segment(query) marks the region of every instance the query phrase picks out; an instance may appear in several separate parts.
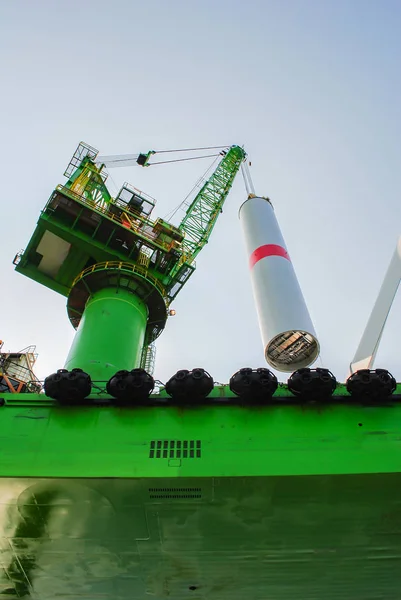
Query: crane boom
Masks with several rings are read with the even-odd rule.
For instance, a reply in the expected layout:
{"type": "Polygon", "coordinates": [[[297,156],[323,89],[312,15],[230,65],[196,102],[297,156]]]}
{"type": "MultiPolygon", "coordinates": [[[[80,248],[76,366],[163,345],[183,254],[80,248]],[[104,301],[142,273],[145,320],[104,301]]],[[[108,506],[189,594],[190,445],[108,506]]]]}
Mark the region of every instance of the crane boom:
{"type": "Polygon", "coordinates": [[[188,208],[182,221],[179,226],[179,230],[185,235],[182,245],[188,263],[192,262],[208,241],[211,233],[224,204],[226,198],[232,186],[235,177],[246,156],[244,149],[234,144],[224,155],[216,169],[200,190],[188,208]]]}

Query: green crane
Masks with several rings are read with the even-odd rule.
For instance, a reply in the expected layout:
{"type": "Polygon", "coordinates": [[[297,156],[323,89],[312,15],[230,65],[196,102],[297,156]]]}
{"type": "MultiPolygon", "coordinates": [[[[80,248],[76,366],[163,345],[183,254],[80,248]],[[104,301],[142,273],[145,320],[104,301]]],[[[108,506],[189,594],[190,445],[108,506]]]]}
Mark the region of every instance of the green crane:
{"type": "Polygon", "coordinates": [[[65,365],[65,369],[81,368],[96,381],[107,381],[117,370],[150,367],[151,357],[150,348],[165,326],[170,304],[195,270],[194,259],[207,242],[237,173],[246,156],[245,151],[237,145],[222,150],[218,165],[191,202],[182,221],[178,227],[160,218],[152,221],[151,214],[155,205],[154,199],[125,183],[114,199],[107,187],[105,166],[126,165],[131,160],[142,166],[150,166],[154,151],[132,157],[113,157],[107,160],[98,156],[97,150],[86,144],[80,143],[65,172],[67,183],[56,187],[40,216],[37,226],[25,251],[15,258],[16,270],[68,297],[67,310],[70,321],[78,330],[65,365]]]}

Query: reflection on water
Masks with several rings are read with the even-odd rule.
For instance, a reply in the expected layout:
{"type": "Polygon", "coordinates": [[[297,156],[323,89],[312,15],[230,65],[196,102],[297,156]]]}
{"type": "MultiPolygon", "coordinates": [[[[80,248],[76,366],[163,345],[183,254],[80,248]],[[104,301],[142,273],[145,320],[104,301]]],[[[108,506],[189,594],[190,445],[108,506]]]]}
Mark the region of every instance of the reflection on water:
{"type": "Polygon", "coordinates": [[[4,597],[36,597],[54,599],[57,594],[93,592],[93,583],[114,577],[121,573],[116,552],[117,548],[113,549],[112,532],[115,525],[115,510],[107,498],[85,485],[71,481],[40,481],[33,484],[11,481],[9,486],[1,491],[2,525],[4,539],[2,557],[3,574],[0,595],[4,597]]]}

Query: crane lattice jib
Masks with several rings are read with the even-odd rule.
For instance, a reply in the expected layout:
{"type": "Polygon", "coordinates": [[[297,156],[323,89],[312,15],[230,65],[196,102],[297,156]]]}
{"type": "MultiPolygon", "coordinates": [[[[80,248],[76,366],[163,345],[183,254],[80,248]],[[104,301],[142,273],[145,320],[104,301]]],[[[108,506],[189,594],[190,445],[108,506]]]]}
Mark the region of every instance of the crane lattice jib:
{"type": "Polygon", "coordinates": [[[210,178],[205,183],[189,207],[179,227],[185,236],[182,246],[187,262],[191,262],[201,250],[207,242],[233,183],[235,177],[246,155],[245,151],[240,146],[232,146],[225,155],[210,178]]]}

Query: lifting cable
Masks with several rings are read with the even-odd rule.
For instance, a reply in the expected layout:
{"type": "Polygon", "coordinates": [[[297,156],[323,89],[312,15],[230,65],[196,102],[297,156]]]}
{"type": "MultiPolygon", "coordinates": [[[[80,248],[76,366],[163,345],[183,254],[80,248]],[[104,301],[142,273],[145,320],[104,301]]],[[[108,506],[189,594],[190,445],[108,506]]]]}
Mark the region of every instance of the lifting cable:
{"type": "MultiPolygon", "coordinates": [[[[106,167],[128,166],[135,164],[138,158],[138,155],[126,154],[128,155],[120,155],[98,156],[96,159],[95,163],[104,163],[106,167]]],[[[229,149],[229,146],[211,146],[209,147],[188,148],[182,149],[177,149],[157,151],[150,151],[147,155],[153,154],[172,153],[187,152],[191,152],[216,149],[220,150],[229,149]]],[[[149,162],[147,166],[192,160],[200,159],[218,156],[218,154],[210,154],[208,155],[198,156],[172,160],[149,162]]]]}
{"type": "Polygon", "coordinates": [[[247,194],[250,195],[255,195],[255,190],[251,176],[248,164],[246,161],[243,161],[241,165],[241,169],[247,194]]]}
{"type": "Polygon", "coordinates": [[[188,199],[193,193],[196,188],[200,188],[202,183],[206,180],[208,174],[213,168],[217,161],[220,154],[218,154],[213,162],[212,163],[194,185],[190,191],[181,203],[174,209],[167,214],[164,218],[165,220],[172,219],[180,209],[184,210],[184,206],[189,206],[187,202],[188,199]]]}
{"type": "Polygon", "coordinates": [[[155,151],[155,153],[165,153],[180,152],[184,152],[197,151],[204,150],[217,149],[230,148],[228,147],[230,146],[227,145],[223,146],[218,146],[204,147],[194,148],[178,149],[158,151],[155,151]]]}
{"type": "MultiPolygon", "coordinates": [[[[206,155],[193,157],[163,161],[150,162],[149,161],[148,166],[152,166],[154,165],[171,163],[187,161],[200,159],[219,156],[221,154],[209,154],[211,155],[206,155]]],[[[168,152],[170,151],[165,151],[168,152]]]]}

